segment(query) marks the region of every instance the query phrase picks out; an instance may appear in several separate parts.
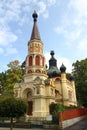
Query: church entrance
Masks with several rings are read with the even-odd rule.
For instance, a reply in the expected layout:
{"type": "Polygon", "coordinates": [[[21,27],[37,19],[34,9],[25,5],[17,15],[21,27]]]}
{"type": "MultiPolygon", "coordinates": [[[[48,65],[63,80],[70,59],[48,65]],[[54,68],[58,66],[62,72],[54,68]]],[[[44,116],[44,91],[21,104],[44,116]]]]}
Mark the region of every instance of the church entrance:
{"type": "Polygon", "coordinates": [[[33,102],[32,101],[28,101],[28,110],[27,114],[30,115],[32,115],[33,107],[33,102]]]}

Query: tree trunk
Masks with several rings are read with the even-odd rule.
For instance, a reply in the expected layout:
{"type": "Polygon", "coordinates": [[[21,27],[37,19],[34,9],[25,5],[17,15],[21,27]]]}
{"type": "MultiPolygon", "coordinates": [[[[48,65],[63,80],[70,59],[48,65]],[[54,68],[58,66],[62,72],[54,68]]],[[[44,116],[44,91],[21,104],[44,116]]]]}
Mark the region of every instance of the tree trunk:
{"type": "Polygon", "coordinates": [[[10,122],[10,130],[13,130],[13,117],[11,117],[10,122]]]}

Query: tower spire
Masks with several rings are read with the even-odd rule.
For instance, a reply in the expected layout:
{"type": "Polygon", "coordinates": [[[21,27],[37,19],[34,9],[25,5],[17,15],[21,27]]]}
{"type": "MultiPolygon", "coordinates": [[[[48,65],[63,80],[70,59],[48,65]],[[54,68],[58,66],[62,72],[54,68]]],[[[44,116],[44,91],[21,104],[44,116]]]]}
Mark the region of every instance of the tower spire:
{"type": "Polygon", "coordinates": [[[40,38],[40,36],[37,25],[37,21],[38,15],[34,9],[34,14],[33,12],[32,16],[34,20],[34,23],[31,36],[30,40],[34,40],[34,39],[38,40],[42,40],[40,38]]]}

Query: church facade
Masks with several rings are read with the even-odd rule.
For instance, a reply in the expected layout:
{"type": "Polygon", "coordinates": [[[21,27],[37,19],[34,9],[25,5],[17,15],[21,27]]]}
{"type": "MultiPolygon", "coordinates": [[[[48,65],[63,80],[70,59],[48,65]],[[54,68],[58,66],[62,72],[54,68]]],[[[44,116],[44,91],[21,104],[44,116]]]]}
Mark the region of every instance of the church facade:
{"type": "Polygon", "coordinates": [[[28,110],[27,115],[30,117],[34,117],[43,118],[49,115],[49,105],[52,103],[57,103],[62,104],[68,106],[74,105],[76,106],[77,104],[75,88],[75,84],[74,81],[73,76],[71,76],[69,81],[66,77],[66,68],[63,63],[60,68],[59,70],[57,66],[57,61],[54,57],[54,51],[51,51],[50,53],[51,57],[49,61],[49,68],[46,67],[44,54],[43,53],[43,43],[42,43],[38,29],[37,22],[37,18],[38,16],[35,10],[32,16],[33,16],[34,22],[30,40],[29,39],[28,46],[28,52],[25,63],[25,73],[23,79],[23,81],[19,83],[16,83],[14,87],[14,96],[17,98],[25,98],[28,104],[28,110]]]}

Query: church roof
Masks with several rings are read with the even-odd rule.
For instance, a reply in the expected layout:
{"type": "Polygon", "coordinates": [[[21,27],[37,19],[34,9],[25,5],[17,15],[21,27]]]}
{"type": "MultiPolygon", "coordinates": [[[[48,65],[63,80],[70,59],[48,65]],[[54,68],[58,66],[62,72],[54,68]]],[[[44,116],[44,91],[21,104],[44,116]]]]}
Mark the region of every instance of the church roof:
{"type": "Polygon", "coordinates": [[[37,25],[37,18],[38,16],[35,10],[33,14],[32,15],[32,16],[34,20],[34,22],[32,32],[30,40],[34,40],[34,39],[38,40],[42,40],[40,38],[40,36],[37,25]]]}
{"type": "Polygon", "coordinates": [[[49,69],[47,71],[47,75],[50,77],[48,78],[56,77],[60,75],[60,72],[58,68],[57,67],[57,61],[54,57],[54,51],[51,51],[50,55],[51,53],[51,57],[49,61],[49,69]]]}

